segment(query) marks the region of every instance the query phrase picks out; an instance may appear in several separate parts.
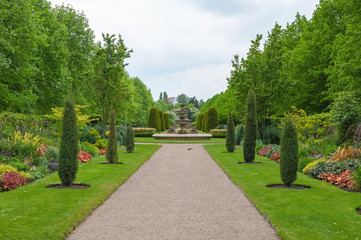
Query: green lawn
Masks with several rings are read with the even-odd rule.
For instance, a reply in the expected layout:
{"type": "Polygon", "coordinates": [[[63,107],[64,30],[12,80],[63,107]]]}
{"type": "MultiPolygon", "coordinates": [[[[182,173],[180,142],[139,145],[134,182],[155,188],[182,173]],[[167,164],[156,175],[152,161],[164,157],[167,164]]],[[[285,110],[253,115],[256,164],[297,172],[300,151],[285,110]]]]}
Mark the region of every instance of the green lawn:
{"type": "Polygon", "coordinates": [[[209,140],[156,140],[152,137],[135,137],[135,142],[144,143],[225,143],[227,139],[223,138],[212,138],[209,140]]]}
{"type": "Polygon", "coordinates": [[[361,205],[361,193],[353,193],[344,191],[328,183],[320,181],[299,173],[298,178],[295,184],[301,184],[311,186],[311,189],[302,190],[286,189],[271,189],[264,186],[271,184],[281,183],[279,169],[279,165],[271,160],[263,157],[257,156],[255,161],[261,161],[263,164],[238,164],[239,161],[243,161],[243,155],[241,151],[237,150],[233,153],[227,153],[224,145],[207,145],[205,148],[222,169],[225,171],[235,184],[241,187],[246,194],[260,211],[265,215],[276,228],[283,239],[361,239],[361,217],[355,209],[361,205]]]}
{"type": "Polygon", "coordinates": [[[153,145],[135,145],[135,153],[128,154],[124,151],[119,151],[119,160],[125,164],[119,165],[104,165],[99,163],[105,162],[105,157],[92,158],[91,162],[81,165],[75,182],[89,184],[91,188],[85,189],[50,189],[45,187],[51,184],[56,184],[60,182],[57,172],[47,177],[12,191],[0,193],[0,239],[64,239],[66,235],[98,206],[141,166],[161,146],[153,145]]]}

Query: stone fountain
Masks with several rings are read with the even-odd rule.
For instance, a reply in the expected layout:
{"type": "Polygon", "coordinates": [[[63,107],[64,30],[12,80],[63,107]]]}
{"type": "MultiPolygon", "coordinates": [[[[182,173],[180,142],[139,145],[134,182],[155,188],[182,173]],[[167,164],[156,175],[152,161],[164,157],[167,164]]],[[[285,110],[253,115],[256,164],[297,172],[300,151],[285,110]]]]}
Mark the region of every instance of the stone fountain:
{"type": "Polygon", "coordinates": [[[187,134],[186,129],[185,131],[186,126],[188,127],[191,122],[188,118],[187,120],[187,115],[188,111],[185,109],[184,108],[185,104],[180,104],[181,108],[179,111],[179,119],[177,119],[175,120],[178,125],[179,125],[181,129],[180,128],[179,134],[187,134]]]}
{"type": "Polygon", "coordinates": [[[177,125],[179,125],[180,129],[180,131],[176,134],[154,134],[152,135],[154,139],[159,140],[208,140],[213,136],[210,134],[187,134],[187,133],[186,129],[189,128],[190,124],[191,124],[191,120],[187,119],[187,115],[188,111],[184,108],[185,104],[180,104],[181,108],[179,111],[179,119],[175,120],[177,125]]]}

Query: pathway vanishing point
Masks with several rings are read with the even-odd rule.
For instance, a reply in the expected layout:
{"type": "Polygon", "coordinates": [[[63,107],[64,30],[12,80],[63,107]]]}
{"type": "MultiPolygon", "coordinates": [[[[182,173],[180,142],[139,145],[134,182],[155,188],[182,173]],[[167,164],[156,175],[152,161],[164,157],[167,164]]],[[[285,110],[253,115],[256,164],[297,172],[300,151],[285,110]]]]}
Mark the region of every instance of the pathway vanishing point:
{"type": "Polygon", "coordinates": [[[154,239],[158,240],[165,239],[245,239],[249,240],[262,239],[278,239],[276,232],[266,220],[212,159],[200,144],[164,144],[152,157],[97,209],[68,236],[68,240],[87,239],[154,239]]]}

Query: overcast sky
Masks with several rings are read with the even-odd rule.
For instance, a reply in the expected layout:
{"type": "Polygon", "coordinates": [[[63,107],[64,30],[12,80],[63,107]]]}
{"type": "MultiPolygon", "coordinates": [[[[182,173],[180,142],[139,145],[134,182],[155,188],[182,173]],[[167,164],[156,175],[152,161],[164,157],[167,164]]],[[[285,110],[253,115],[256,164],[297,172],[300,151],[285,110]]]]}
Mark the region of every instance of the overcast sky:
{"type": "Polygon", "coordinates": [[[154,100],[158,99],[160,92],[167,91],[168,96],[177,96],[182,93],[205,100],[222,91],[226,90],[227,86],[226,78],[230,75],[232,55],[238,54],[244,57],[248,51],[251,40],[255,39],[256,34],[261,34],[265,37],[277,22],[284,27],[287,23],[293,21],[297,12],[310,18],[319,1],[315,0],[50,0],[55,6],[63,3],[72,5],[76,10],[83,11],[89,20],[90,27],[94,30],[97,40],[101,40],[101,33],[121,34],[126,46],[134,51],[128,61],[127,70],[131,76],[137,76],[151,89],[154,100]]]}

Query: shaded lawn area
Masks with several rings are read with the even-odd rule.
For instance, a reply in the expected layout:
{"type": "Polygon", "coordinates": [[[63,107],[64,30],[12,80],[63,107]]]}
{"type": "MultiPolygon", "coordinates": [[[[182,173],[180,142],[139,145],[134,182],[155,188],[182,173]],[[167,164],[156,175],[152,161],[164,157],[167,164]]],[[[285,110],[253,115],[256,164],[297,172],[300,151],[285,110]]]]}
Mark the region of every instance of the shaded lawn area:
{"type": "Polygon", "coordinates": [[[325,182],[311,178],[298,172],[298,178],[295,184],[299,184],[311,186],[311,189],[300,190],[290,189],[275,189],[267,188],[266,185],[273,184],[282,183],[280,178],[279,165],[268,158],[257,156],[255,161],[259,161],[263,164],[239,164],[236,162],[243,161],[243,151],[237,150],[233,153],[227,153],[224,145],[206,145],[205,148],[220,167],[225,171],[235,184],[241,187],[248,197],[255,205],[269,220],[276,228],[283,239],[361,239],[361,216],[355,209],[361,205],[361,193],[347,192],[337,187],[325,182]]]}
{"type": "Polygon", "coordinates": [[[152,137],[135,137],[135,142],[142,143],[183,143],[201,143],[199,144],[206,143],[224,143],[226,142],[226,138],[212,138],[209,140],[156,140],[152,137]]]}
{"type": "Polygon", "coordinates": [[[19,188],[12,191],[0,193],[0,239],[64,239],[69,232],[86,217],[112,193],[142,165],[161,146],[155,145],[135,145],[135,153],[127,153],[124,151],[118,151],[119,161],[125,164],[99,164],[106,161],[104,156],[92,159],[89,163],[83,164],[79,167],[77,176],[75,182],[88,184],[91,187],[87,189],[50,189],[45,187],[51,184],[59,184],[60,180],[56,172],[47,177],[19,188]]]}

